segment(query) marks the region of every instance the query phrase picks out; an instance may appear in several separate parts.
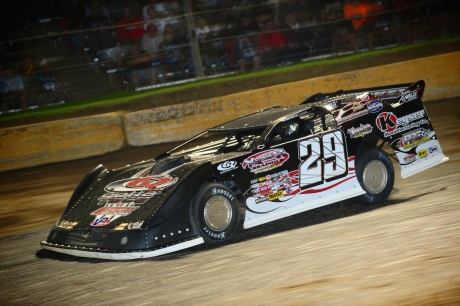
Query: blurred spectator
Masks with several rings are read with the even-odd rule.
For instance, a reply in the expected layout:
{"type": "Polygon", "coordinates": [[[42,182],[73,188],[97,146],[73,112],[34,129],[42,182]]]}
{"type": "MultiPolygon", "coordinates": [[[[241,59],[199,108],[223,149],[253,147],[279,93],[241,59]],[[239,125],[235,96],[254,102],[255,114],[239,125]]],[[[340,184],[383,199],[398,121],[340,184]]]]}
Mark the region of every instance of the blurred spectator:
{"type": "Polygon", "coordinates": [[[283,38],[281,34],[277,28],[275,22],[271,20],[266,20],[262,28],[263,32],[259,36],[257,42],[258,53],[260,57],[261,64],[266,67],[274,67],[279,63],[280,59],[280,55],[284,49],[284,43],[283,38]]]}
{"type": "Polygon", "coordinates": [[[164,5],[157,0],[149,0],[146,5],[143,6],[142,11],[143,19],[146,20],[154,20],[164,18],[167,16],[166,11],[164,5]],[[151,19],[152,15],[148,12],[149,9],[153,10],[156,14],[154,19],[151,19]]]}
{"type": "Polygon", "coordinates": [[[162,3],[158,3],[158,1],[154,0],[150,0],[147,5],[144,6],[142,10],[144,20],[149,21],[149,23],[155,23],[159,32],[162,33],[166,24],[167,13],[162,3]]]}
{"type": "Polygon", "coordinates": [[[103,7],[98,1],[93,1],[90,6],[87,7],[85,12],[85,16],[87,24],[89,28],[100,28],[101,24],[108,25],[110,20],[110,16],[108,11],[107,8],[103,7]]]}
{"type": "MultiPolygon", "coordinates": [[[[133,85],[135,89],[147,84],[156,84],[158,76],[159,66],[158,55],[153,52],[153,56],[157,57],[156,60],[152,59],[152,54],[148,53],[143,50],[140,42],[136,42],[131,45],[130,52],[126,55],[124,59],[123,66],[125,69],[125,74],[127,78],[133,85]]],[[[150,33],[153,34],[153,31],[151,27],[150,33]]],[[[148,33],[144,35],[148,35],[148,33]]]]}
{"type": "Polygon", "coordinates": [[[41,85],[41,88],[38,95],[39,103],[40,106],[47,105],[47,104],[64,103],[67,99],[67,94],[62,85],[55,76],[54,72],[51,68],[50,62],[45,60],[42,64],[42,68],[43,72],[39,74],[39,81],[41,85]]]}
{"type": "Polygon", "coordinates": [[[2,113],[4,114],[8,113],[9,109],[12,107],[20,107],[24,110],[28,109],[27,103],[25,99],[25,88],[23,83],[23,79],[19,75],[15,75],[16,69],[12,66],[7,66],[2,69],[2,78],[0,78],[0,93],[2,101],[2,113]]]}
{"type": "Polygon", "coordinates": [[[354,30],[363,29],[368,25],[366,24],[368,17],[368,13],[369,9],[367,4],[362,0],[350,0],[349,3],[345,4],[343,8],[344,18],[351,19],[354,30]]]}
{"type": "Polygon", "coordinates": [[[170,25],[179,26],[179,21],[178,16],[181,10],[181,6],[179,2],[174,0],[166,1],[162,2],[153,0],[149,0],[147,5],[142,8],[142,15],[144,20],[148,20],[151,22],[155,22],[160,33],[163,32],[165,25],[170,24],[170,25]]]}
{"type": "Polygon", "coordinates": [[[231,36],[233,37],[237,36],[237,37],[231,47],[231,56],[234,62],[238,67],[242,73],[244,73],[248,64],[252,65],[256,71],[260,69],[260,56],[257,52],[257,35],[258,29],[254,19],[251,12],[245,12],[240,16],[240,20],[236,29],[232,31],[231,29],[228,30],[228,34],[233,33],[231,36]]]}
{"type": "Polygon", "coordinates": [[[160,44],[163,39],[161,34],[159,32],[157,26],[154,23],[148,24],[147,25],[146,31],[142,37],[142,50],[151,55],[152,61],[158,61],[159,59],[159,48],[160,44]]]}
{"type": "Polygon", "coordinates": [[[59,22],[64,33],[69,32],[67,35],[70,45],[72,49],[77,51],[82,50],[84,42],[84,36],[83,30],[85,26],[85,18],[84,7],[80,0],[71,0],[69,4],[65,10],[65,15],[63,19],[59,21],[59,22]]]}
{"type": "Polygon", "coordinates": [[[122,45],[130,44],[135,42],[139,40],[145,32],[142,20],[136,17],[134,17],[133,12],[131,7],[125,6],[123,9],[123,19],[117,23],[116,35],[118,42],[122,45]]]}
{"type": "Polygon", "coordinates": [[[424,38],[432,38],[432,33],[428,23],[426,12],[423,11],[424,6],[420,5],[421,0],[393,0],[393,7],[397,10],[397,14],[399,21],[403,28],[404,36],[406,44],[410,44],[417,40],[424,38]]]}
{"type": "Polygon", "coordinates": [[[369,6],[371,16],[369,22],[373,22],[369,30],[368,39],[368,44],[369,50],[374,50],[375,40],[378,36],[380,41],[385,41],[386,44],[395,43],[399,45],[402,43],[401,38],[399,31],[396,25],[392,13],[391,15],[386,13],[390,5],[378,0],[369,6]]]}
{"type": "Polygon", "coordinates": [[[38,66],[35,61],[33,56],[25,56],[22,60],[23,82],[25,91],[24,90],[25,95],[25,99],[27,103],[29,108],[33,106],[38,106],[39,104],[38,96],[40,92],[41,86],[38,76],[38,66]]]}
{"type": "Polygon", "coordinates": [[[206,21],[206,19],[202,16],[198,16],[195,20],[195,28],[196,36],[199,42],[204,42],[207,38],[206,36],[210,33],[210,29],[207,24],[206,21]]]}
{"type": "Polygon", "coordinates": [[[167,77],[171,76],[174,77],[183,70],[183,66],[184,56],[183,56],[181,46],[178,38],[178,34],[171,25],[166,25],[163,32],[163,39],[159,46],[160,57],[162,62],[163,75],[167,77]]]}
{"type": "Polygon", "coordinates": [[[411,0],[393,0],[393,7],[396,11],[397,24],[399,22],[399,26],[403,29],[403,33],[405,41],[406,45],[407,44],[411,43],[412,39],[411,22],[412,19],[410,7],[411,7],[411,0]]]}
{"type": "Polygon", "coordinates": [[[247,64],[252,64],[256,72],[260,69],[260,56],[257,52],[257,45],[250,40],[249,40],[247,36],[241,36],[237,38],[237,39],[235,44],[233,48],[233,52],[234,59],[239,68],[241,73],[247,72],[246,71],[247,64]]]}
{"type": "Polygon", "coordinates": [[[284,50],[280,53],[281,61],[286,62],[296,62],[300,61],[302,57],[306,57],[314,45],[314,37],[313,32],[311,27],[307,27],[299,24],[297,20],[297,13],[293,12],[289,12],[285,17],[284,22],[280,28],[285,46],[284,50]]]}
{"type": "Polygon", "coordinates": [[[105,50],[111,49],[117,47],[118,42],[113,32],[107,27],[108,25],[106,20],[101,19],[97,24],[98,26],[91,31],[88,31],[86,38],[86,47],[88,48],[88,52],[92,57],[96,57],[101,60],[106,60],[112,57],[108,55],[108,52],[104,52],[100,53],[100,51],[105,50]]]}
{"type": "Polygon", "coordinates": [[[90,20],[90,16],[97,16],[101,15],[105,17],[105,18],[109,23],[111,22],[111,18],[110,13],[107,7],[99,1],[94,0],[89,4],[91,5],[87,5],[85,9],[85,18],[90,20]]]}
{"type": "Polygon", "coordinates": [[[355,53],[359,53],[359,46],[353,27],[348,20],[343,19],[343,12],[340,10],[336,10],[332,9],[328,11],[326,9],[322,9],[319,15],[320,23],[317,30],[322,40],[318,45],[322,49],[329,45],[332,53],[333,57],[337,57],[339,47],[344,46],[352,46],[355,53]]]}
{"type": "Polygon", "coordinates": [[[211,32],[207,36],[207,40],[202,43],[200,47],[202,61],[204,68],[209,69],[214,74],[220,69],[224,68],[230,65],[230,60],[227,51],[226,47],[225,42],[221,35],[221,30],[218,28],[211,32]]]}
{"type": "Polygon", "coordinates": [[[430,25],[433,31],[434,36],[438,37],[442,37],[454,34],[459,32],[460,27],[460,23],[458,19],[460,16],[460,6],[458,1],[450,0],[437,0],[439,1],[434,1],[427,4],[427,8],[429,13],[429,19],[430,25]]]}

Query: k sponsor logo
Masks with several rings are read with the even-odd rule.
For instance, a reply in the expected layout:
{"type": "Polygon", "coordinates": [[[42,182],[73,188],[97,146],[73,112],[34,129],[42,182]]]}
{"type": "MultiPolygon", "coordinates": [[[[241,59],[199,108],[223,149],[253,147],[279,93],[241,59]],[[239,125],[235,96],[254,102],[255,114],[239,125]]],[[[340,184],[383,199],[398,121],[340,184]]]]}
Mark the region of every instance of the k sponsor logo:
{"type": "Polygon", "coordinates": [[[391,132],[397,129],[397,117],[391,112],[384,112],[380,114],[379,114],[376,119],[376,124],[379,129],[383,132],[391,132]]]}
{"type": "Polygon", "coordinates": [[[384,112],[378,115],[376,119],[376,124],[379,129],[383,132],[385,137],[411,130],[412,129],[420,127],[421,125],[429,123],[428,120],[423,118],[425,113],[424,109],[411,114],[398,118],[391,112],[384,112]],[[412,122],[417,120],[417,122],[412,122]]]}

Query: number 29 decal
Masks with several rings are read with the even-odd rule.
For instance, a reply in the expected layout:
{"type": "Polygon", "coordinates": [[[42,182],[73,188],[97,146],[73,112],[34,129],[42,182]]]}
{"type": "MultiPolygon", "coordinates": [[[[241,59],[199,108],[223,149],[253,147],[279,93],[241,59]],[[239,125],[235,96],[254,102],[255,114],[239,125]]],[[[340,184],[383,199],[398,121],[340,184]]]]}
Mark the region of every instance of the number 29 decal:
{"type": "Polygon", "coordinates": [[[348,173],[347,154],[345,146],[345,137],[341,129],[302,139],[298,143],[298,154],[301,161],[299,168],[299,188],[304,189],[321,184],[325,181],[328,182],[344,176],[348,173]]]}

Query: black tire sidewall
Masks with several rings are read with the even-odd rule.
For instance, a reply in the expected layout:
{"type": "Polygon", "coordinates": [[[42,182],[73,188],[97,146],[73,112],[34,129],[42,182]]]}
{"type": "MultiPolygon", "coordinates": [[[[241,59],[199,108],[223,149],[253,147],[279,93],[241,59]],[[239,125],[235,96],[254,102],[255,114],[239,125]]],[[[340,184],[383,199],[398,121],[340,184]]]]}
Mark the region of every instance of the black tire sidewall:
{"type": "Polygon", "coordinates": [[[368,149],[360,155],[356,163],[356,172],[357,178],[361,187],[366,193],[359,197],[364,203],[369,204],[379,204],[385,201],[389,196],[393,188],[394,182],[394,173],[395,173],[393,165],[388,155],[384,151],[376,149],[368,149]],[[365,168],[368,164],[375,160],[382,162],[385,167],[387,171],[388,177],[387,183],[384,189],[380,193],[376,194],[370,193],[368,191],[363,183],[363,173],[365,168]]]}
{"type": "Polygon", "coordinates": [[[206,243],[219,243],[231,237],[235,233],[238,228],[239,218],[239,208],[238,199],[232,191],[224,185],[216,183],[205,183],[198,191],[194,200],[194,208],[193,210],[196,222],[200,232],[206,243]],[[214,196],[221,196],[227,199],[231,205],[232,211],[232,218],[229,225],[223,231],[216,231],[209,228],[204,218],[204,209],[207,202],[214,196]]]}

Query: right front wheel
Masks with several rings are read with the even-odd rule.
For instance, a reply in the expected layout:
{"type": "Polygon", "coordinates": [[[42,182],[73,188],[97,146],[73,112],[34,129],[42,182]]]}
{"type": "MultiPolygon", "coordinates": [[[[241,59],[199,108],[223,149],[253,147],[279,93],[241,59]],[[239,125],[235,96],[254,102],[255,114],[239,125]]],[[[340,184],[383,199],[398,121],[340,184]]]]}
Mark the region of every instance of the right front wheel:
{"type": "Polygon", "coordinates": [[[358,197],[363,201],[368,204],[378,204],[384,202],[391,193],[394,183],[394,168],[390,159],[386,153],[380,150],[374,149],[369,149],[363,153],[356,162],[356,172],[357,178],[362,188],[366,193],[358,197]]]}

